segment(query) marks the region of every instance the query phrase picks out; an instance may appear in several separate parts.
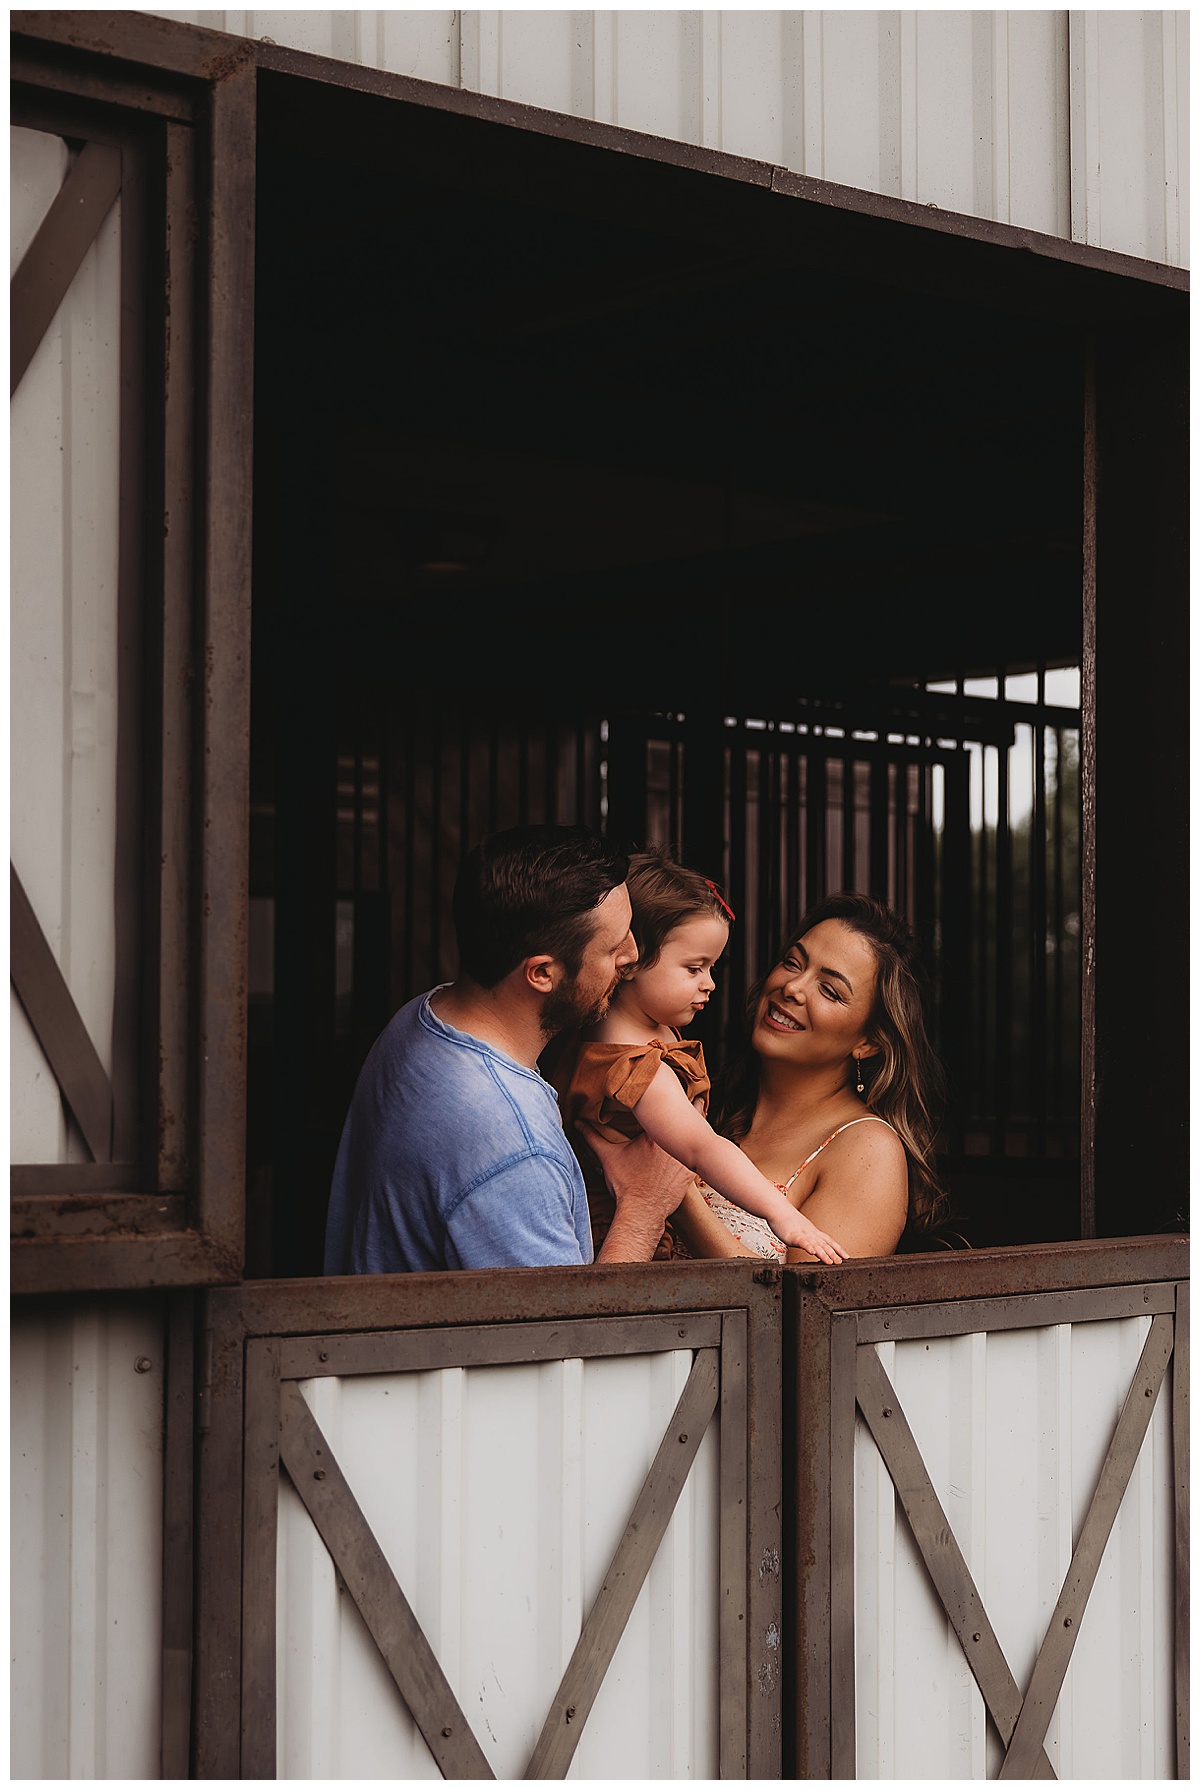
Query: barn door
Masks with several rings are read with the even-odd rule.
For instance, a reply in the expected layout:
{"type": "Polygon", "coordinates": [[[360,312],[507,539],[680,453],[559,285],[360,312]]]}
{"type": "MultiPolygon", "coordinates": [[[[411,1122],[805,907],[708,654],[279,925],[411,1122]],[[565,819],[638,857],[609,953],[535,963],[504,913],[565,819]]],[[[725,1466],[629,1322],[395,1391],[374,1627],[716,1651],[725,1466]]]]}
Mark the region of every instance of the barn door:
{"type": "Polygon", "coordinates": [[[258,1777],[735,1777],[779,1774],[780,1275],[746,1266],[687,1264],[675,1270],[568,1270],[536,1274],[413,1276],[258,1286],[211,1296],[210,1416],[202,1451],[199,1775],[258,1777]],[[240,1472],[240,1535],[219,1492],[240,1472]]]}
{"type": "Polygon", "coordinates": [[[256,68],[236,40],[132,14],[12,14],[12,679],[13,1287],[22,1293],[226,1281],[241,1271],[242,1247],[254,175],[256,68]]]}

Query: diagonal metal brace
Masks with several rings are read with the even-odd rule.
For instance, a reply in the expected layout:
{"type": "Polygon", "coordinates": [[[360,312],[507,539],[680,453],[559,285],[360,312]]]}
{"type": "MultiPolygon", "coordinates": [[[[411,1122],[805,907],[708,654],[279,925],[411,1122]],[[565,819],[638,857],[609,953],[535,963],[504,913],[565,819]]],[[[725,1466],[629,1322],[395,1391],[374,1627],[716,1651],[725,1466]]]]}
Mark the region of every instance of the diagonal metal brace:
{"type": "MultiPolygon", "coordinates": [[[[862,1344],[857,1352],[855,1397],[887,1468],[919,1551],[1002,1741],[1007,1747],[1022,1715],[1022,1696],[992,1626],[889,1377],[873,1344],[862,1344]]],[[[1044,1779],[1057,1777],[1039,1739],[1024,1775],[1044,1779]]]]}
{"type": "Polygon", "coordinates": [[[10,977],[35,1034],[94,1161],[107,1164],[112,1158],[113,1103],[111,1084],[64,977],[16,871],[10,863],[10,916],[11,936],[10,977]]]}
{"type": "Polygon", "coordinates": [[[366,1624],[444,1779],[491,1779],[495,1776],[415,1615],[397,1581],[296,1382],[283,1381],[280,1388],[280,1458],[366,1624]]]}
{"type": "Polygon", "coordinates": [[[719,1389],[719,1354],[715,1348],[698,1350],[687,1381],[595,1601],[587,1617],[525,1773],[527,1779],[565,1778],[597,1695],[666,1530],[716,1406],[719,1389]]]}
{"type": "Polygon", "coordinates": [[[998,1776],[1006,1780],[1029,1777],[1029,1765],[1041,1747],[1068,1668],[1091,1590],[1110,1534],[1144,1440],[1172,1351],[1174,1325],[1170,1313],[1154,1317],[1101,1470],[1069,1567],[1034,1668],[1017,1725],[998,1776]]]}
{"type": "Polygon", "coordinates": [[[121,155],[118,149],[96,142],[85,143],[10,283],[10,396],[15,392],[99,230],[118,195],[121,184],[121,155]]]}

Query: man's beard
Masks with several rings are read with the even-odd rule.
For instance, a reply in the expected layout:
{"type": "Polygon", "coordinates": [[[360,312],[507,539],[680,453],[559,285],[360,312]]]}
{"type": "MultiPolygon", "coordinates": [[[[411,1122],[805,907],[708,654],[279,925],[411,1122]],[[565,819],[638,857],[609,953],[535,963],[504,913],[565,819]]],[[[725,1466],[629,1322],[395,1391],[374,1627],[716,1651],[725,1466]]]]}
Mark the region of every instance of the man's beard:
{"type": "Polygon", "coordinates": [[[566,982],[545,999],[540,1018],[540,1027],[547,1040],[568,1029],[585,1029],[599,1022],[607,1012],[612,996],[622,978],[617,977],[602,996],[589,998],[580,994],[576,978],[566,982]]]}

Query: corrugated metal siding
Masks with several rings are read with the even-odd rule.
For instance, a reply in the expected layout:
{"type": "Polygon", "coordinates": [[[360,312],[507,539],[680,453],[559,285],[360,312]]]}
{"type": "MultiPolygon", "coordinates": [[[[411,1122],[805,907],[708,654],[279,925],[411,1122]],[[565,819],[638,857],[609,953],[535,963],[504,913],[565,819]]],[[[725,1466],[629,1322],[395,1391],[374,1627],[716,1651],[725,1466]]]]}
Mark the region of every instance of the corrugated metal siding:
{"type": "MultiPolygon", "coordinates": [[[[107,218],[13,397],[11,415],[11,849],[14,863],[106,1071],[111,1071],[115,957],[114,892],[116,829],[120,200],[107,218]]],[[[74,1124],[67,1125],[56,1082],[22,1010],[13,995],[11,1043],[11,1160],[28,1163],[88,1159],[74,1124]]],[[[11,265],[18,265],[68,171],[68,146],[54,134],[11,129],[11,265]]]]}
{"type": "Polygon", "coordinates": [[[355,62],[736,153],[826,179],[1185,266],[1188,259],[1188,16],[1187,12],[921,11],[509,12],[166,12],[161,15],[355,62]]]}
{"type": "MultiPolygon", "coordinates": [[[[520,1776],[691,1366],[690,1351],[660,1355],[310,1381],[302,1387],[498,1778],[520,1776]]],[[[579,1744],[570,1777],[717,1777],[718,1474],[720,1442],[713,1422],[579,1744]]],[[[278,1767],[281,1778],[438,1777],[436,1767],[294,1490],[281,1485],[278,1554],[278,1767]]]]}
{"type": "MultiPolygon", "coordinates": [[[[1017,1683],[1027,1685],[1150,1322],[1139,1318],[881,1345],[879,1350],[1017,1683]]],[[[858,1776],[874,1778],[978,1778],[996,1776],[1002,1756],[974,1679],[927,1578],[879,1453],[860,1418],[856,1438],[856,1665],[858,1776]]],[[[1174,1773],[1173,1524],[1169,1397],[1162,1394],[1103,1559],[1045,1746],[1059,1778],[1164,1777],[1174,1773]]]]}
{"type": "Polygon", "coordinates": [[[10,1768],[13,1778],[142,1778],[159,1776],[164,1337],[159,1299],[124,1297],[16,1309],[11,1328],[11,1433],[10,1578],[12,1651],[10,1768]],[[152,1363],[148,1372],[136,1371],[139,1357],[152,1363]]]}

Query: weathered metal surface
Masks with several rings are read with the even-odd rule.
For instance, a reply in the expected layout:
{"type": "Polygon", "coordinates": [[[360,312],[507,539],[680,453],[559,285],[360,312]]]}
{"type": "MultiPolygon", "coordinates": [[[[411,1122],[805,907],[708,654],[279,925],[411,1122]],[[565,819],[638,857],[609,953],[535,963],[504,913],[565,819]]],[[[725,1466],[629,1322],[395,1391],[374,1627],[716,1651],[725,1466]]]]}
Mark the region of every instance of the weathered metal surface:
{"type": "Polygon", "coordinates": [[[1173,1317],[1162,1314],[1154,1317],[1114,1433],[1063,1584],[1038,1655],[1000,1776],[1009,1780],[1031,1776],[1068,1669],[1101,1559],[1148,1429],[1173,1346],[1173,1317]]]}
{"type": "Polygon", "coordinates": [[[1187,16],[1169,13],[1063,15],[1044,12],[650,12],[161,13],[160,17],[213,25],[366,71],[411,75],[472,93],[731,154],[842,185],[1092,243],[1175,265],[1187,263],[1187,16]]]}
{"type": "Polygon", "coordinates": [[[696,1353],[692,1368],[603,1581],[599,1595],[590,1610],[544,1724],[525,1776],[532,1778],[566,1777],[599,1691],[667,1529],[716,1407],[720,1389],[719,1354],[712,1349],[696,1353]]]}
{"type": "MultiPolygon", "coordinates": [[[[422,1330],[420,1334],[389,1332],[360,1335],[320,1335],[281,1342],[280,1372],[290,1379],[386,1372],[402,1364],[407,1371],[430,1371],[448,1364],[461,1366],[585,1358],[610,1352],[611,1340],[607,1329],[593,1320],[565,1321],[552,1324],[511,1324],[474,1330],[466,1336],[452,1328],[422,1330]]],[[[622,1341],[628,1352],[669,1347],[712,1348],[720,1344],[722,1323],[719,1313],[685,1317],[684,1322],[656,1317],[626,1319],[622,1326],[622,1341]]]]}
{"type": "Polygon", "coordinates": [[[1153,1236],[1026,1246],[1014,1249],[984,1249],[846,1263],[836,1270],[789,1269],[805,1290],[814,1292],[830,1310],[886,1308],[890,1306],[989,1298],[1009,1298],[1027,1294],[1174,1280],[1187,1277],[1190,1251],[1188,1238],[1153,1236]]]}
{"type": "MultiPolygon", "coordinates": [[[[236,1279],[237,1267],[227,1250],[196,1231],[183,1229],[161,1231],[146,1222],[144,1213],[139,1223],[119,1230],[107,1224],[102,1235],[89,1235],[85,1229],[73,1235],[68,1226],[54,1227],[49,1236],[24,1240],[13,1251],[12,1291],[23,1295],[131,1289],[137,1287],[179,1287],[227,1284],[236,1279]]],[[[120,1208],[109,1209],[109,1218],[121,1218],[120,1208]]]]}
{"type": "Polygon", "coordinates": [[[161,1776],[165,1779],[185,1779],[189,1774],[193,1656],[194,1485],[195,1368],[194,1355],[195,1299],[189,1290],[170,1297],[166,1303],[165,1340],[166,1347],[163,1440],[163,1594],[162,1611],[161,1776]]]}
{"type": "MultiPolygon", "coordinates": [[[[363,1307],[355,1332],[373,1331],[375,1350],[334,1359],[339,1340],[329,1323],[299,1327],[289,1285],[231,1290],[210,1300],[211,1364],[203,1397],[200,1508],[208,1506],[240,1457],[242,1344],[248,1315],[262,1337],[279,1336],[289,1369],[318,1368],[305,1387],[310,1406],[495,1770],[524,1770],[546,1714],[546,1699],[568,1663],[583,1611],[597,1592],[691,1366],[691,1347],[718,1344],[725,1359],[720,1420],[704,1443],[581,1740],[575,1768],[585,1776],[617,1769],[716,1776],[719,1763],[778,1772],[781,1641],[779,1506],[779,1275],[716,1275],[699,1263],[685,1300],[663,1299],[675,1280],[651,1271],[609,1271],[641,1289],[641,1313],[580,1325],[589,1305],[575,1272],[524,1276],[537,1306],[514,1324],[502,1323],[504,1276],[472,1276],[475,1297],[458,1314],[464,1358],[495,1366],[427,1366],[421,1324],[398,1330],[395,1280],[388,1315],[380,1312],[370,1280],[324,1285],[363,1307]],[[503,1694],[488,1680],[484,1706],[499,1741],[480,1723],[462,1671],[487,1640],[493,1620],[504,1627],[503,1694]],[[540,1358],[526,1327],[540,1315],[566,1347],[586,1350],[572,1362],[540,1358]],[[425,1486],[429,1423],[437,1413],[433,1439],[443,1464],[410,1509],[411,1480],[425,1486]],[[734,1647],[735,1659],[699,1691],[719,1646],[734,1647]],[[473,1599],[492,1589],[463,1632],[458,1586],[473,1599]],[[539,1585],[533,1629],[523,1601],[530,1570],[539,1585]],[[559,1617],[558,1574],[570,1585],[583,1576],[559,1617]],[[485,1475],[464,1474],[467,1455],[492,1464],[485,1475]],[[582,1422],[583,1451],[574,1467],[571,1437],[582,1422]],[[328,1368],[352,1364],[364,1372],[331,1377],[328,1368]],[[753,1295],[739,1310],[739,1287],[753,1295]]],[[[358,1623],[339,1616],[328,1560],[286,1482],[280,1489],[279,1569],[280,1649],[279,1770],[289,1775],[369,1774],[378,1748],[386,1745],[391,1775],[432,1762],[395,1692],[380,1691],[378,1653],[358,1623]]],[[[225,1726],[239,1721],[239,1524],[201,1531],[197,1768],[204,1775],[236,1775],[225,1726]]],[[[245,1562],[264,1597],[265,1566],[258,1548],[245,1562]]]]}
{"type": "Polygon", "coordinates": [[[1110,244],[1164,262],[1186,265],[1189,259],[1188,160],[1189,52],[1190,18],[1187,11],[1089,10],[1069,13],[1070,68],[1071,228],[1076,240],[1110,244]]]}
{"type": "Polygon", "coordinates": [[[855,1777],[854,1694],[854,1474],[855,1412],[840,1392],[854,1373],[856,1345],[854,1319],[840,1312],[832,1317],[830,1331],[830,1382],[832,1391],[828,1451],[829,1503],[829,1607],[830,1775],[836,1778],[855,1777]]]}
{"type": "Polygon", "coordinates": [[[220,80],[246,63],[247,50],[223,33],[194,28],[182,33],[153,15],[127,12],[40,12],[28,10],[10,12],[10,29],[32,39],[89,55],[118,57],[129,62],[207,82],[220,80]]]}
{"type": "Polygon", "coordinates": [[[280,1348],[278,1338],[256,1339],[247,1346],[244,1421],[244,1471],[241,1518],[243,1549],[241,1580],[241,1708],[239,1776],[252,1780],[276,1777],[276,1557],[281,1449],[281,1403],[280,1348]]]}
{"type": "Polygon", "coordinates": [[[14,867],[10,865],[11,976],[25,1013],[94,1161],[107,1164],[111,1157],[112,1123],[112,1086],[14,867]]]}
{"type": "Polygon", "coordinates": [[[151,1294],[112,1298],[18,1302],[13,1315],[10,1350],[11,1489],[10,1588],[14,1653],[10,1703],[11,1771],[15,1779],[154,1778],[160,1773],[160,1715],[163,1482],[164,1318],[161,1300],[151,1294]]]}
{"type": "Polygon", "coordinates": [[[10,1232],[13,1242],[89,1239],[123,1231],[131,1236],[180,1231],[186,1223],[183,1196],[152,1197],[113,1190],[127,1187],[130,1177],[129,1165],[88,1164],[36,1165],[31,1169],[13,1169],[10,1232]]]}
{"type": "MultiPolygon", "coordinates": [[[[144,1018],[151,980],[141,958],[152,950],[156,933],[143,906],[147,877],[146,857],[153,857],[142,786],[155,782],[144,766],[154,756],[147,751],[144,711],[150,669],[145,650],[148,578],[146,538],[155,509],[148,474],[153,455],[148,452],[148,438],[156,433],[148,421],[147,343],[158,309],[157,297],[148,291],[148,264],[156,260],[150,241],[157,238],[153,201],[147,195],[147,147],[132,129],[120,148],[121,208],[117,647],[117,736],[113,905],[115,972],[112,1026],[113,1159],[142,1166],[147,1156],[149,1090],[153,1085],[153,1052],[147,1050],[144,1018]]],[[[129,1183],[144,1191],[153,1182],[144,1171],[129,1183]]]]}
{"type": "MultiPolygon", "coordinates": [[[[106,214],[47,327],[42,306],[32,327],[42,332],[12,402],[12,492],[11,592],[13,699],[11,842],[13,864],[106,1077],[111,1073],[114,988],[113,907],[117,741],[115,702],[117,671],[120,200],[114,204],[106,184],[106,214]]],[[[57,1085],[27,1020],[13,1001],[11,1144],[13,1157],[27,1163],[79,1160],[88,1154],[78,1134],[65,1121],[57,1085]]],[[[57,133],[12,128],[14,254],[24,266],[66,177],[67,146],[57,133]]],[[[111,151],[104,150],[102,173],[111,173],[111,151]]]]}
{"type": "MultiPolygon", "coordinates": [[[[518,1777],[526,1770],[547,1711],[693,1362],[689,1351],[664,1354],[313,1382],[310,1397],[346,1476],[497,1776],[518,1777]]],[[[582,1774],[716,1775],[716,1698],[696,1702],[715,1652],[718,1613],[716,1437],[706,1443],[581,1739],[575,1768],[582,1774]]],[[[298,1517],[290,1488],[280,1504],[280,1775],[420,1775],[428,1769],[425,1743],[344,1599],[339,1605],[325,1552],[298,1517]]]]}
{"type": "Polygon", "coordinates": [[[1153,1282],[1133,1287],[1099,1288],[1083,1292],[1026,1294],[1001,1300],[956,1299],[950,1306],[946,1303],[862,1312],[857,1316],[857,1333],[859,1342],[897,1341],[917,1337],[939,1337],[1019,1327],[1023,1322],[1043,1326],[1053,1323],[1147,1315],[1174,1310],[1175,1290],[1173,1282],[1153,1282]]]}
{"type": "MultiPolygon", "coordinates": [[[[745,1772],[750,1779],[774,1778],[781,1773],[787,1648],[794,1646],[784,1620],[784,1498],[777,1502],[770,1488],[783,1486],[786,1419],[782,1276],[755,1277],[755,1289],[746,1303],[746,1465],[738,1472],[745,1485],[729,1489],[731,1502],[723,1504],[722,1549],[737,1546],[736,1530],[726,1542],[726,1526],[740,1524],[745,1510],[745,1623],[748,1633],[745,1711],[745,1772]]],[[[735,1774],[741,1763],[726,1740],[725,1722],[734,1723],[741,1698],[735,1686],[722,1691],[721,1757],[735,1774]],[[734,1702],[734,1712],[727,1714],[724,1697],[734,1702]]],[[[742,1612],[740,1597],[736,1608],[726,1610],[731,1632],[742,1612]]],[[[728,1415],[722,1410],[723,1433],[728,1434],[728,1415]]],[[[726,1362],[731,1345],[723,1340],[726,1362]]]]}
{"type": "MultiPolygon", "coordinates": [[[[493,1778],[490,1767],[414,1613],[360,1509],[323,1434],[294,1381],[278,1389],[281,1460],[329,1552],[343,1585],[353,1598],[417,1726],[444,1778],[493,1778]]],[[[256,1750],[270,1746],[262,1765],[273,1767],[275,1746],[274,1683],[261,1701],[248,1709],[244,1687],[244,1727],[256,1750]]],[[[243,1751],[243,1775],[274,1776],[272,1768],[248,1773],[243,1751]]],[[[273,1629],[275,1599],[266,1601],[273,1629]]],[[[268,1656],[274,1679],[274,1646],[268,1656]]]]}
{"type": "Polygon", "coordinates": [[[1174,1476],[1175,1546],[1174,1561],[1175,1606],[1174,1642],[1175,1658],[1176,1772],[1180,1778],[1190,1777],[1190,1324],[1190,1284],[1180,1283],[1177,1296],[1175,1342],[1172,1364],[1172,1461],[1174,1476]]]}
{"type": "Polygon", "coordinates": [[[198,680],[200,853],[198,868],[200,928],[197,1018],[196,1214],[200,1227],[227,1256],[231,1272],[240,1272],[244,1240],[244,1206],[248,895],[251,523],[253,415],[248,397],[253,385],[255,178],[255,70],[241,60],[216,80],[211,95],[206,380],[204,399],[203,668],[198,680]]]}
{"type": "MultiPolygon", "coordinates": [[[[719,1424],[725,1443],[720,1450],[718,1572],[720,1602],[718,1632],[720,1658],[733,1660],[744,1653],[749,1655],[747,1672],[728,1671],[720,1674],[719,1741],[718,1773],[723,1779],[756,1775],[748,1769],[747,1705],[755,1679],[754,1645],[763,1629],[761,1613],[751,1607],[749,1576],[749,1479],[747,1451],[739,1440],[749,1436],[748,1339],[747,1313],[739,1311],[721,1314],[719,1424]]],[[[770,1462],[756,1463],[756,1472],[770,1481],[770,1462]]]]}
{"type": "MultiPolygon", "coordinates": [[[[32,765],[17,767],[22,795],[14,810],[13,856],[106,1072],[112,1066],[116,1150],[132,1165],[119,1184],[122,1200],[57,1210],[40,1197],[17,1209],[14,1283],[20,1290],[230,1280],[240,1271],[243,1189],[245,863],[249,626],[249,536],[254,67],[223,39],[215,63],[195,54],[200,38],[131,16],[114,21],[124,60],[106,90],[104,22],[54,14],[18,45],[41,90],[21,89],[20,152],[67,155],[62,137],[88,136],[94,111],[53,91],[59,46],[91,44],[98,60],[85,63],[69,51],[61,93],[76,91],[86,72],[93,93],[131,106],[104,114],[58,209],[74,219],[98,212],[119,164],[122,188],[13,400],[19,465],[31,491],[15,490],[28,542],[14,541],[14,583],[35,593],[26,642],[17,605],[15,648],[42,725],[63,706],[41,687],[57,673],[72,684],[73,743],[66,797],[82,815],[82,827],[57,826],[54,840],[70,844],[69,867],[29,840],[23,811],[52,814],[41,785],[62,754],[44,750],[35,725],[20,730],[32,765]],[[62,562],[78,586],[96,580],[113,613],[96,618],[94,593],[82,588],[65,607],[42,601],[59,572],[40,517],[55,484],[20,431],[61,414],[101,472],[76,464],[60,508],[62,562]],[[107,255],[106,314],[74,321],[69,378],[92,335],[110,342],[110,360],[70,402],[49,401],[43,365],[98,255],[107,255]],[[196,168],[193,129],[168,123],[163,139],[141,132],[164,68],[217,84],[180,105],[158,89],[166,117],[207,113],[209,169],[196,168]],[[145,157],[165,142],[166,214],[165,287],[147,291],[145,157]],[[209,279],[206,343],[194,340],[197,253],[209,279]],[[90,500],[93,485],[117,477],[120,496],[101,517],[90,500]],[[59,907],[101,940],[60,939],[59,907]],[[159,594],[153,539],[161,540],[163,612],[146,613],[145,593],[159,594]],[[200,754],[193,700],[197,648],[203,663],[200,754]],[[110,440],[88,412],[111,394],[110,440]],[[129,97],[128,66],[145,53],[146,78],[129,97]],[[157,320],[166,324],[165,358],[146,349],[157,320]],[[163,739],[163,753],[143,749],[142,720],[163,739]],[[162,529],[146,531],[145,507],[162,512],[162,529]],[[209,942],[203,970],[196,969],[197,931],[209,942]],[[193,396],[198,366],[202,373],[202,430],[193,396]],[[44,641],[66,615],[66,644],[44,641]],[[79,206],[70,195],[82,181],[94,204],[79,206]],[[97,889],[116,895],[107,923],[97,889]],[[209,201],[197,231],[197,183],[209,201]],[[197,565],[209,581],[197,608],[197,565]],[[192,528],[194,504],[208,521],[192,528]],[[196,796],[208,818],[197,828],[196,796]]],[[[82,1140],[63,1128],[60,1101],[22,1012],[14,1013],[15,1151],[29,1163],[83,1154],[82,1140]]],[[[27,250],[66,170],[56,163],[57,180],[18,195],[14,247],[27,250]]],[[[29,1194],[69,1194],[58,1182],[28,1185],[29,1194]]],[[[93,1195],[114,1185],[107,1176],[81,1190],[93,1195]]]]}
{"type": "Polygon", "coordinates": [[[106,145],[90,142],[84,146],[49,209],[35,237],[13,275],[10,288],[11,323],[10,394],[18,387],[41,341],[74,280],[84,259],[121,187],[121,154],[106,145]]]}
{"type": "Polygon", "coordinates": [[[195,802],[193,748],[197,678],[194,573],[196,517],[204,514],[203,493],[194,488],[193,447],[196,424],[196,254],[195,207],[197,180],[195,131],[176,124],[166,130],[165,276],[170,299],[166,328],[162,394],[163,611],[161,643],[161,763],[158,794],[161,870],[156,914],[145,916],[148,934],[156,921],[158,948],[157,1000],[159,1069],[153,1136],[146,1154],[156,1160],[159,1189],[185,1190],[194,1173],[194,1133],[189,1062],[190,1007],[195,949],[190,903],[195,802]]]}
{"type": "MultiPolygon", "coordinates": [[[[948,1338],[861,1345],[860,1354],[877,1349],[898,1399],[877,1398],[871,1428],[891,1428],[902,1412],[945,1520],[916,1503],[909,1519],[918,1535],[937,1536],[927,1567],[900,1512],[911,1500],[910,1490],[893,1482],[865,1427],[860,1429],[856,1493],[856,1625],[858,1770],[864,1776],[984,1777],[999,1774],[1005,1757],[1001,1737],[1014,1709],[999,1679],[1001,1657],[1022,1694],[1042,1678],[1051,1688],[1024,1719],[1030,1745],[1016,1775],[1031,1773],[1042,1744],[1059,1777],[1171,1775],[1174,1750],[1171,1691],[1173,1514],[1165,1401],[1160,1400],[1086,1605],[1081,1594],[1097,1554],[1096,1524],[1116,1503],[1103,1489],[1114,1468],[1110,1452],[1123,1404],[1151,1408],[1142,1383],[1126,1398],[1149,1326],[1171,1323],[1165,1314],[1155,1318],[1098,1319],[948,1338]],[[993,1727],[971,1673],[981,1649],[1000,1729],[993,1727]],[[974,1585],[997,1643],[993,1651],[969,1587],[974,1585]],[[1059,1677],[1070,1642],[1076,1642],[1065,1683],[1059,1677]],[[1103,1492],[1090,1526],[1086,1519],[1098,1483],[1103,1492]],[[949,1618],[927,1574],[949,1598],[949,1618]],[[947,1570],[957,1553],[963,1571],[947,1570]]],[[[1118,1435],[1121,1470],[1131,1463],[1118,1435]]]]}
{"type": "Polygon", "coordinates": [[[783,1559],[786,1576],[785,1633],[792,1635],[784,1710],[784,1776],[796,1778],[831,1777],[831,1505],[832,1483],[829,1471],[829,1444],[832,1431],[834,1387],[831,1382],[831,1318],[823,1302],[805,1295],[801,1276],[784,1272],[785,1310],[784,1347],[787,1371],[784,1431],[791,1448],[785,1454],[785,1477],[790,1487],[790,1502],[785,1521],[783,1559]]]}
{"type": "MultiPolygon", "coordinates": [[[[1022,1712],[1022,1697],[911,1432],[898,1397],[876,1351],[868,1344],[858,1350],[856,1368],[856,1399],[891,1478],[920,1555],[1002,1740],[1008,1745],[1022,1712]]],[[[1052,1779],[1056,1773],[1038,1744],[1032,1750],[1027,1776],[1052,1779]]]]}

